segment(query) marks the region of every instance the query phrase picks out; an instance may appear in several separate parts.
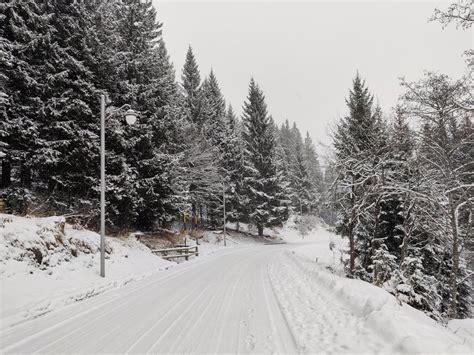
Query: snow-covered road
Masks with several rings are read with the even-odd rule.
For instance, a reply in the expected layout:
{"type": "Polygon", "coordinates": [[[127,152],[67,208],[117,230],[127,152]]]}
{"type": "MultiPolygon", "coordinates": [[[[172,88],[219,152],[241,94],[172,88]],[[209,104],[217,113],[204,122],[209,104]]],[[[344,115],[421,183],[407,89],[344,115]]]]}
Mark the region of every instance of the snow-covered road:
{"type": "Polygon", "coordinates": [[[318,287],[318,275],[311,275],[314,262],[307,268],[309,261],[301,259],[291,252],[293,244],[280,245],[257,245],[232,248],[175,267],[141,280],[6,329],[0,333],[0,352],[28,353],[32,352],[45,353],[192,353],[292,353],[323,352],[328,353],[406,351],[411,349],[383,338],[364,322],[371,319],[351,311],[348,304],[344,304],[340,295],[326,287],[318,287]]]}
{"type": "Polygon", "coordinates": [[[268,263],[281,255],[282,246],[261,246],[234,249],[205,259],[183,264],[146,279],[68,307],[9,329],[1,333],[1,352],[132,352],[202,352],[297,352],[297,345],[276,300],[268,272],[268,263]]]}

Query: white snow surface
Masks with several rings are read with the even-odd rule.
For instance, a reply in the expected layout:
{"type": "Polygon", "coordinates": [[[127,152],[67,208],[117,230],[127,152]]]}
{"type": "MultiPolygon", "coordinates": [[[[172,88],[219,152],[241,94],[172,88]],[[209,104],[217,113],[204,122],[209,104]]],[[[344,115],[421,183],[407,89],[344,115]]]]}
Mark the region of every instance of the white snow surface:
{"type": "Polygon", "coordinates": [[[63,217],[29,218],[0,214],[0,219],[9,219],[13,221],[4,223],[4,228],[0,228],[0,329],[32,319],[68,304],[94,296],[110,289],[122,286],[134,280],[143,278],[175,264],[155,256],[142,244],[132,238],[126,239],[106,238],[106,278],[99,277],[100,249],[100,237],[97,233],[85,230],[76,230],[66,223],[62,234],[59,224],[64,223],[63,217]],[[42,254],[42,262],[39,266],[34,258],[33,247],[42,254]]]}
{"type": "MultiPolygon", "coordinates": [[[[68,253],[53,248],[49,260],[50,265],[41,270],[21,254],[33,244],[51,242],[55,237],[43,231],[45,226],[57,225],[58,219],[21,219],[15,216],[13,223],[6,224],[0,245],[2,294],[0,353],[98,353],[237,353],[470,353],[472,349],[472,320],[452,321],[446,328],[413,308],[401,303],[384,290],[359,280],[352,280],[339,276],[342,272],[339,250],[345,247],[345,241],[320,226],[306,234],[303,240],[292,219],[283,229],[267,231],[285,239],[288,244],[266,245],[230,236],[224,249],[220,235],[210,232],[206,234],[199,258],[175,265],[158,258],[135,240],[108,240],[110,253],[107,262],[108,277],[104,280],[98,276],[98,250],[67,259],[68,253]],[[33,298],[49,312],[41,316],[33,298]],[[85,295],[80,302],[75,302],[77,293],[85,295]],[[95,290],[92,297],[84,290],[95,290]],[[328,250],[331,241],[335,252],[328,250]]],[[[66,225],[65,234],[66,246],[85,244],[98,246],[98,237],[95,233],[75,230],[66,225]]]]}

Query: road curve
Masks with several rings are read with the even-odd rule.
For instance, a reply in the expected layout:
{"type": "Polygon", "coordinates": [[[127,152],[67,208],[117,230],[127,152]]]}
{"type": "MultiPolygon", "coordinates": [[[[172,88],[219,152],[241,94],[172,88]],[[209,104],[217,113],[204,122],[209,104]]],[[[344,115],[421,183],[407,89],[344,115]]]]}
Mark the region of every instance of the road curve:
{"type": "Polygon", "coordinates": [[[285,245],[271,245],[237,248],[177,266],[143,280],[72,305],[0,332],[0,352],[5,353],[211,353],[296,353],[300,352],[277,299],[269,273],[269,265],[282,256],[285,249],[285,245]]]}

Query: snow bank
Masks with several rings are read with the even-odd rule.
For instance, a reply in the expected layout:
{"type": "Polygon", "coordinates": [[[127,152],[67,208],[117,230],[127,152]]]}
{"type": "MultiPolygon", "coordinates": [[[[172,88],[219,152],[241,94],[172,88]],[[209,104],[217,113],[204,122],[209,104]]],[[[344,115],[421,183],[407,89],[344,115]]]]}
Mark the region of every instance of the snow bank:
{"type": "Polygon", "coordinates": [[[106,278],[99,277],[100,253],[100,237],[97,233],[85,230],[77,230],[65,223],[63,217],[29,218],[0,214],[0,218],[12,220],[3,224],[5,228],[0,228],[0,276],[1,280],[0,299],[0,328],[7,327],[38,316],[70,303],[87,298],[113,288],[124,285],[134,280],[140,279],[175,264],[153,255],[147,247],[132,238],[126,239],[106,238],[106,278]]]}
{"type": "MultiPolygon", "coordinates": [[[[390,344],[390,348],[380,348],[376,351],[423,353],[468,353],[472,348],[472,321],[451,321],[449,329],[434,321],[423,313],[400,301],[383,289],[363,281],[337,276],[343,273],[342,262],[342,250],[346,248],[346,241],[318,225],[303,239],[294,225],[289,224],[281,231],[282,235],[288,242],[290,250],[284,253],[289,260],[284,265],[272,265],[271,276],[286,315],[298,335],[303,348],[310,351],[325,351],[348,352],[342,348],[330,348],[334,345],[326,344],[325,348],[320,347],[324,339],[318,339],[317,333],[321,327],[317,323],[320,307],[327,307],[335,301],[339,306],[334,310],[333,320],[327,320],[329,327],[334,321],[340,325],[352,322],[351,329],[345,329],[346,338],[350,334],[364,331],[363,327],[367,328],[379,338],[383,344],[390,344]],[[294,302],[295,294],[301,296],[300,304],[294,302]],[[354,322],[349,314],[356,316],[360,320],[354,322]],[[328,247],[332,243],[332,250],[328,247]],[[308,302],[303,300],[309,298],[308,302]]],[[[367,349],[364,344],[358,344],[355,338],[346,344],[351,351],[367,349]]]]}
{"type": "Polygon", "coordinates": [[[474,319],[455,319],[448,322],[448,328],[461,338],[463,339],[465,344],[474,350],[474,319]]]}
{"type": "Polygon", "coordinates": [[[303,230],[307,230],[306,234],[302,235],[301,228],[295,220],[295,217],[291,217],[281,230],[277,233],[291,246],[291,250],[302,258],[316,262],[320,265],[338,274],[343,275],[343,267],[342,260],[347,257],[344,250],[348,248],[347,240],[327,230],[322,224],[317,221],[312,221],[312,225],[303,227],[303,230]]]}

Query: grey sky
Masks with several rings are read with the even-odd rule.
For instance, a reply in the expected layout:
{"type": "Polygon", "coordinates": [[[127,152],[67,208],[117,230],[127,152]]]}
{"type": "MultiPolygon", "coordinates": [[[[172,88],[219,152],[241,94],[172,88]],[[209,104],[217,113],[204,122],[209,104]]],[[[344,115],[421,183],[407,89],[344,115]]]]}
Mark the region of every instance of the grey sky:
{"type": "Polygon", "coordinates": [[[203,78],[213,68],[225,97],[239,114],[247,94],[249,79],[253,76],[264,91],[270,113],[279,125],[285,120],[296,121],[303,134],[307,130],[316,142],[329,143],[326,127],[346,112],[345,102],[352,79],[358,69],[386,113],[390,113],[401,91],[398,78],[403,75],[409,80],[416,80],[422,76],[424,70],[436,70],[457,78],[467,72],[462,52],[472,46],[472,33],[449,27],[443,31],[440,24],[427,22],[435,7],[446,8],[449,3],[443,2],[292,2],[187,2],[154,0],[159,21],[163,22],[163,35],[179,79],[188,45],[192,45],[203,78]]]}

